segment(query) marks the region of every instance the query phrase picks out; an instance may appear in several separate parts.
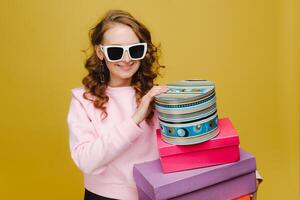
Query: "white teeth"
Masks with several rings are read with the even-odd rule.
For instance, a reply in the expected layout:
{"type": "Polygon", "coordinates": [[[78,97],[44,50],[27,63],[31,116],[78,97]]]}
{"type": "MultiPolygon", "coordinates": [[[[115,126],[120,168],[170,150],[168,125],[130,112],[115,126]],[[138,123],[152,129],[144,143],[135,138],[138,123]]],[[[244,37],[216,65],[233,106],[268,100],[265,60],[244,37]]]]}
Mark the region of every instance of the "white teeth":
{"type": "MultiPolygon", "coordinates": [[[[130,65],[125,65],[125,67],[128,66],[132,66],[134,64],[128,64],[130,65]]],[[[118,67],[124,67],[124,66],[117,64],[118,67]]]]}

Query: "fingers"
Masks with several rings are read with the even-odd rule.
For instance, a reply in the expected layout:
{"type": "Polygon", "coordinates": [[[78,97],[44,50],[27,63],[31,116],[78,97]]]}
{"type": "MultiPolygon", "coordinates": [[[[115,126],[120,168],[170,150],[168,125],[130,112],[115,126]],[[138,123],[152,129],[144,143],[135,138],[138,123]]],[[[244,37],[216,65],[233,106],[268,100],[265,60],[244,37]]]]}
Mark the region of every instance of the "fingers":
{"type": "Polygon", "coordinates": [[[142,99],[141,104],[144,108],[144,106],[148,107],[150,103],[151,101],[152,103],[153,98],[158,95],[168,91],[169,88],[166,86],[153,86],[148,92],[142,99]]]}
{"type": "Polygon", "coordinates": [[[150,91],[149,91],[147,95],[149,95],[152,99],[155,95],[156,96],[163,93],[167,92],[169,88],[166,86],[155,86],[153,87],[152,87],[150,91]]]}
{"type": "Polygon", "coordinates": [[[151,88],[148,93],[144,96],[142,100],[144,100],[147,104],[151,102],[155,96],[156,96],[167,91],[168,89],[168,87],[166,86],[155,86],[151,88]]]}
{"type": "Polygon", "coordinates": [[[257,199],[256,196],[256,192],[252,194],[251,193],[250,198],[252,200],[256,200],[257,199]]]}
{"type": "Polygon", "coordinates": [[[143,120],[144,120],[147,115],[148,114],[150,110],[149,111],[149,106],[151,102],[155,96],[168,91],[168,87],[166,86],[154,86],[149,90],[147,94],[142,97],[141,102],[136,113],[133,116],[133,120],[138,124],[143,120]]]}

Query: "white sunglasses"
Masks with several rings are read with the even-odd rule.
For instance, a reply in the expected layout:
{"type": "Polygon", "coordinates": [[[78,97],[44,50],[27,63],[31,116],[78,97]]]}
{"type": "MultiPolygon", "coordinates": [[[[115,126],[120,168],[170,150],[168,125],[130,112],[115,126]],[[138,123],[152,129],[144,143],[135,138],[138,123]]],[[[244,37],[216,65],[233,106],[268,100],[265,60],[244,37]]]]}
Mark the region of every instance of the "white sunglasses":
{"type": "Polygon", "coordinates": [[[108,61],[113,62],[117,62],[123,59],[126,50],[131,60],[140,60],[144,58],[146,54],[147,50],[147,43],[135,43],[137,44],[127,45],[100,45],[100,47],[101,49],[108,61]]]}

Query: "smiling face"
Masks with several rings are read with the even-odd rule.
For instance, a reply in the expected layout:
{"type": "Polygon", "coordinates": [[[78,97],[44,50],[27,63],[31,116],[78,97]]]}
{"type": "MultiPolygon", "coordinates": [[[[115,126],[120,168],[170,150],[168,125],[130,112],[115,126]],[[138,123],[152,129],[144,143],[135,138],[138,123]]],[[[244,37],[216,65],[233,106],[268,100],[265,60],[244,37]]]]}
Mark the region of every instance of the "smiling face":
{"type": "MultiPolygon", "coordinates": [[[[129,56],[127,50],[121,61],[116,62],[112,62],[108,61],[101,50],[98,44],[95,48],[98,57],[102,60],[104,59],[107,66],[109,70],[110,76],[109,80],[108,85],[113,87],[128,86],[131,84],[131,80],[133,75],[137,72],[141,63],[141,60],[131,60],[129,56]]],[[[103,38],[101,45],[128,45],[133,44],[141,42],[134,32],[129,26],[119,23],[115,23],[104,33],[103,38]]]]}

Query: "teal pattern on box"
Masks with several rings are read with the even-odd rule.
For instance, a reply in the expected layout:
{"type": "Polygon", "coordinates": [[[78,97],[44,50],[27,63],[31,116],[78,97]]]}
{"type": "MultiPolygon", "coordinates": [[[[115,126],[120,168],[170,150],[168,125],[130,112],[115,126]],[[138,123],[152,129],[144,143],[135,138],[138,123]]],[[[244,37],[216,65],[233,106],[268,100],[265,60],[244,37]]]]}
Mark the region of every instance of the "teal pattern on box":
{"type": "Polygon", "coordinates": [[[219,133],[218,124],[218,118],[216,106],[216,98],[214,85],[211,81],[201,80],[184,80],[186,81],[181,81],[171,84],[167,84],[170,89],[165,93],[155,97],[155,107],[158,113],[159,117],[162,139],[166,142],[174,144],[186,145],[200,143],[208,140],[214,137],[219,133]]]}

